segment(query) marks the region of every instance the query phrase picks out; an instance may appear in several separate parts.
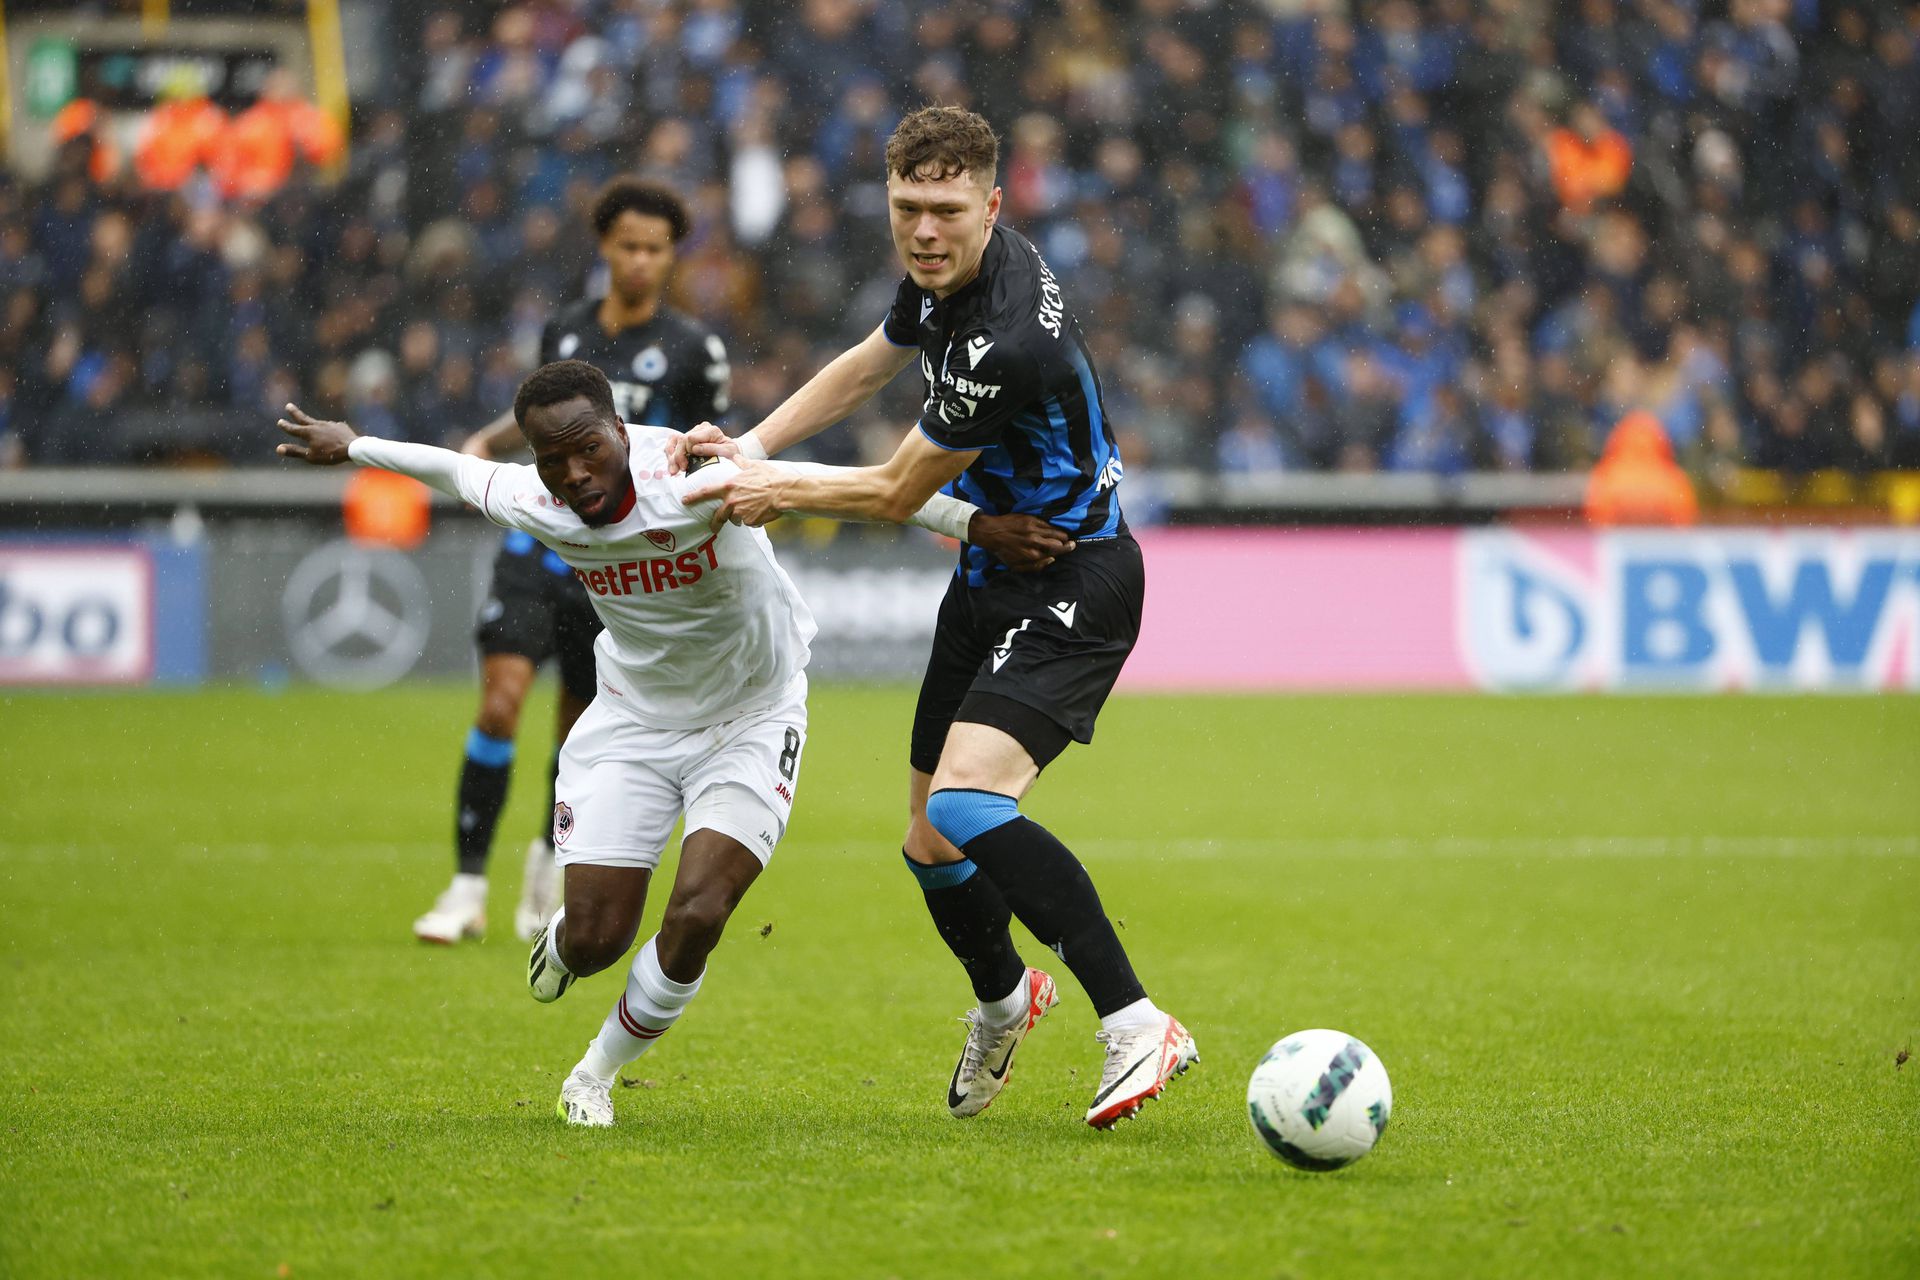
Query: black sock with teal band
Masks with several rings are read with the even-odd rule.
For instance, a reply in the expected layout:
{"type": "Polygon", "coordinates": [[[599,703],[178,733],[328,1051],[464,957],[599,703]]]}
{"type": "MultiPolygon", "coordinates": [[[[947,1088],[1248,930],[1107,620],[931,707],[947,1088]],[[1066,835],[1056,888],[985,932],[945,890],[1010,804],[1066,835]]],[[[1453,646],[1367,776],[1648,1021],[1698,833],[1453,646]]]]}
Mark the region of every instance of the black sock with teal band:
{"type": "Polygon", "coordinates": [[[925,866],[906,856],[907,867],[919,883],[937,931],[966,970],[975,995],[983,1004],[1004,998],[1024,979],[1025,965],[1014,946],[1009,931],[1012,914],[996,887],[971,861],[925,866]]]}
{"type": "Polygon", "coordinates": [[[990,879],[1011,911],[1035,936],[1059,955],[1087,993],[1097,1015],[1108,1015],[1146,996],[1084,866],[1055,836],[1020,813],[1015,799],[997,793],[968,789],[941,789],[928,797],[927,820],[990,879]]]}
{"type": "Polygon", "coordinates": [[[456,837],[457,868],[462,874],[486,875],[490,847],[507,798],[516,744],[510,739],[495,738],[474,727],[469,733],[457,792],[456,837]]]}

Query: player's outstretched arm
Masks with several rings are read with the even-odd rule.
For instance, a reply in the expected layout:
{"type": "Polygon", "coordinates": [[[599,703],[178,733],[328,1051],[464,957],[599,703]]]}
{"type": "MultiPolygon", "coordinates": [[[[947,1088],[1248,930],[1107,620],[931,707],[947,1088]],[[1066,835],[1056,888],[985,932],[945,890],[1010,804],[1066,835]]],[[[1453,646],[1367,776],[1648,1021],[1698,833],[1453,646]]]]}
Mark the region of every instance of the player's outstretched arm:
{"type": "Polygon", "coordinates": [[[866,402],[914,359],[915,349],[896,346],[887,340],[880,326],[866,338],[831,362],[752,429],[731,442],[717,428],[705,423],[669,447],[668,470],[676,474],[683,470],[690,450],[693,456],[722,456],[764,460],[842,420],[866,402]]]}
{"type": "Polygon", "coordinates": [[[486,503],[491,481],[503,465],[451,450],[425,445],[393,441],[358,434],[348,423],[315,419],[296,405],[287,404],[287,415],[277,425],[297,442],[277,445],[276,454],[318,465],[337,465],[348,461],[407,475],[479,509],[491,519],[500,520],[486,503]]]}

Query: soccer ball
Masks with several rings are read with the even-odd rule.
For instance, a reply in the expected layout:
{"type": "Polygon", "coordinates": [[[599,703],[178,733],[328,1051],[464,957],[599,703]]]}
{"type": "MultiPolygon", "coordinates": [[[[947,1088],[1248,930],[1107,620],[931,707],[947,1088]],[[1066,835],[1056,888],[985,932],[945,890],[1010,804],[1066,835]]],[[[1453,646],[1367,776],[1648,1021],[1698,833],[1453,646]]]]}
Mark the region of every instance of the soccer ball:
{"type": "Polygon", "coordinates": [[[1376,1055],[1362,1042],[1340,1031],[1316,1029],[1297,1032],[1277,1042],[1258,1063],[1248,1084],[1248,1108],[1253,1127],[1273,1154],[1302,1171],[1329,1171],[1355,1162],[1371,1150],[1389,1120],[1392,1098],[1387,1072],[1376,1055]]]}

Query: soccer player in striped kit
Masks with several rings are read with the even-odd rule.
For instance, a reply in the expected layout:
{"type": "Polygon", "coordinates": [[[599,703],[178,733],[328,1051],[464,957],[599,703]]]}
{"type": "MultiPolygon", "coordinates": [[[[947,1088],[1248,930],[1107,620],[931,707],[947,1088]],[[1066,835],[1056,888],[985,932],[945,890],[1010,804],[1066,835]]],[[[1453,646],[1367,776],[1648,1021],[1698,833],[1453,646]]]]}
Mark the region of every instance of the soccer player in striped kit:
{"type": "Polygon", "coordinates": [[[953,1116],[978,1115],[1003,1087],[1017,1045],[1057,998],[1051,977],[1019,959],[1007,927],[1014,915],[1057,954],[1086,991],[1100,1020],[1105,1067],[1085,1120],[1103,1129],[1134,1113],[1198,1058],[1192,1036],[1147,996],[1081,862],[1056,836],[1020,813],[1019,800],[1070,741],[1090,742],[1096,717],[1138,635],[1145,588],[1141,552],[1124,523],[1119,493],[1124,471],[1087,346],[1051,272],[1031,243],[998,222],[997,140],[984,118],[957,107],[925,107],[897,127],[885,152],[891,235],[906,274],[885,320],[736,442],[706,424],[687,436],[692,455],[736,457],[742,469],[694,487],[689,501],[724,500],[719,514],[754,526],[787,512],[900,521],[942,488],[990,512],[1032,514],[1073,538],[1073,549],[1036,574],[1009,573],[987,547],[966,546],[941,609],[913,728],[910,758],[910,822],[903,851],[941,936],[967,971],[978,1002],[946,1095],[953,1116]],[[916,359],[928,391],[918,425],[884,465],[801,475],[759,462],[841,420],[916,359]]]}

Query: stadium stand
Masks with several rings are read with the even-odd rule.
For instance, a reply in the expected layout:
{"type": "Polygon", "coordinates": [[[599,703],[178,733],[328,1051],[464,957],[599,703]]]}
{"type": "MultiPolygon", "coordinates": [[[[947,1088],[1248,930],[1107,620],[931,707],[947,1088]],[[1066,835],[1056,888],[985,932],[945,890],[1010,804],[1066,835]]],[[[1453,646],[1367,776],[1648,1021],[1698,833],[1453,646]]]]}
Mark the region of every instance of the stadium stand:
{"type": "MultiPolygon", "coordinates": [[[[963,101],[1002,130],[1006,216],[1047,254],[1097,350],[1130,465],[1228,473],[1584,471],[1625,416],[1651,413],[1706,501],[1809,501],[1886,492],[1886,468],[1920,467],[1920,156],[1920,12],[1904,5],[1796,0],[1491,0],[998,2],[535,0],[529,3],[377,6],[380,73],[355,96],[348,159],[309,108],[252,114],[270,180],[242,181],[214,142],[188,176],[162,171],[200,143],[148,157],[98,150],[84,110],[68,111],[51,173],[0,178],[0,459],[25,466],[178,461],[266,462],[271,416],[289,398],[396,438],[449,441],[508,404],[547,313],[593,269],[583,210],[599,181],[625,170],[671,180],[690,195],[699,224],[683,248],[675,302],[722,331],[735,358],[735,421],[749,424],[883,313],[897,273],[886,250],[880,146],[902,109],[925,100],[963,101]]],[[[877,452],[918,407],[905,378],[850,432],[828,433],[814,456],[844,462],[877,452]]]]}

